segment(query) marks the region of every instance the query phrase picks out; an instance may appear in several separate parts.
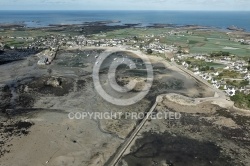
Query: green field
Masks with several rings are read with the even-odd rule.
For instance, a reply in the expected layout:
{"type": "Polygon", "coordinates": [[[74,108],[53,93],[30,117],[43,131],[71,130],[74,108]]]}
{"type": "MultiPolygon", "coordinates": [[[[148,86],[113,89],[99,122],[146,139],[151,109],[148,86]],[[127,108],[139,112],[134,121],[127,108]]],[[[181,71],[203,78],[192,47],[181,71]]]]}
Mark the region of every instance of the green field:
{"type": "Polygon", "coordinates": [[[215,68],[215,69],[227,67],[223,64],[222,64],[211,62],[205,62],[205,66],[207,66],[215,68]]]}
{"type": "Polygon", "coordinates": [[[72,36],[79,35],[79,32],[72,31],[53,31],[37,29],[36,30],[28,29],[26,30],[10,30],[0,31],[0,37],[2,36],[5,37],[15,37],[13,38],[6,38],[2,39],[0,38],[0,42],[2,42],[9,46],[13,46],[17,47],[24,46],[28,46],[30,42],[31,44],[32,42],[32,40],[28,39],[29,40],[16,38],[17,37],[33,37],[34,39],[40,37],[44,37],[50,35],[56,35],[61,34],[70,35],[72,36]]]}
{"type": "Polygon", "coordinates": [[[97,35],[92,38],[96,39],[105,37],[108,38],[121,38],[137,36],[141,41],[145,35],[152,35],[159,39],[161,43],[166,43],[166,44],[179,46],[189,48],[191,53],[210,53],[220,51],[226,51],[238,56],[250,56],[250,45],[243,45],[240,43],[229,40],[230,38],[225,32],[221,32],[213,30],[214,31],[205,30],[207,31],[195,30],[190,31],[186,30],[188,32],[192,32],[192,34],[188,33],[183,33],[179,35],[178,34],[174,35],[166,35],[169,32],[175,29],[171,28],[130,28],[126,29],[122,29],[108,32],[103,36],[99,36],[97,35]],[[155,36],[165,34],[166,37],[157,37],[155,36]]]}
{"type": "MultiPolygon", "coordinates": [[[[231,36],[229,36],[224,32],[213,30],[189,30],[185,29],[167,28],[127,28],[125,29],[120,29],[97,34],[92,35],[91,39],[101,39],[105,38],[109,39],[116,38],[116,39],[123,38],[131,38],[136,36],[139,42],[145,41],[146,35],[150,36],[150,42],[156,38],[160,40],[160,42],[165,44],[179,46],[183,48],[189,48],[190,53],[210,53],[220,51],[225,51],[237,56],[246,57],[250,56],[250,45],[243,45],[240,43],[229,40],[231,36]],[[172,31],[177,32],[170,35],[168,33],[172,31]],[[178,34],[178,31],[180,31],[183,33],[178,34]]],[[[46,30],[38,29],[28,29],[26,30],[12,30],[0,31],[0,36],[26,37],[37,37],[44,36],[52,34],[61,34],[72,35],[72,36],[81,34],[80,32],[68,30],[62,31],[55,31],[47,29],[46,30]]],[[[7,44],[19,46],[28,43],[25,41],[21,41],[17,39],[5,39],[7,44]]]]}

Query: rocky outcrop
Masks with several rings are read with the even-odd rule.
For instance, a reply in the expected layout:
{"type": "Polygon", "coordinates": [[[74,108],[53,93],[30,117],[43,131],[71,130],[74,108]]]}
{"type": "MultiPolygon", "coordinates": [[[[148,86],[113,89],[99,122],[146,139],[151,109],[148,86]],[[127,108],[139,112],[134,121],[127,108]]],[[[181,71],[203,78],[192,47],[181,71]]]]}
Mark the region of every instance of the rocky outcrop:
{"type": "Polygon", "coordinates": [[[62,83],[62,80],[59,78],[52,77],[48,79],[45,84],[46,85],[54,87],[60,87],[62,83]]]}

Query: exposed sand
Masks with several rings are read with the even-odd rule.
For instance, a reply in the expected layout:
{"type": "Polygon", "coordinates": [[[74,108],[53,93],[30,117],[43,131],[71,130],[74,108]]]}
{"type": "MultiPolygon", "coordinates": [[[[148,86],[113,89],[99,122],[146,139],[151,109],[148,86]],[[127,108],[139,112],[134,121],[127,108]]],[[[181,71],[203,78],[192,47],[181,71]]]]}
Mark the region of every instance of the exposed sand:
{"type": "MultiPolygon", "coordinates": [[[[193,97],[213,97],[214,93],[212,90],[170,64],[166,63],[161,59],[154,57],[150,58],[154,67],[155,79],[151,90],[145,99],[134,105],[127,107],[116,106],[108,103],[98,95],[93,86],[92,75],[92,68],[95,60],[94,56],[99,53],[95,50],[88,49],[79,51],[75,50],[62,50],[50,66],[37,66],[38,57],[33,56],[23,61],[0,66],[0,72],[1,79],[0,84],[7,85],[17,97],[4,98],[1,94],[1,101],[8,103],[12,101],[16,108],[18,114],[15,118],[34,123],[28,135],[19,137],[12,137],[6,144],[12,144],[13,146],[7,148],[11,151],[0,158],[0,163],[7,166],[44,165],[91,165],[100,166],[104,165],[115,152],[124,140],[135,127],[137,120],[95,120],[91,119],[75,120],[70,120],[67,113],[86,112],[114,112],[118,111],[127,112],[147,112],[158,95],[168,93],[180,93],[186,96],[193,97]],[[57,80],[63,82],[58,84],[57,80]],[[86,57],[87,53],[91,56],[86,57]],[[22,101],[20,96],[23,97],[22,101]]],[[[126,70],[118,74],[121,78],[127,75],[126,70]]],[[[102,74],[101,81],[105,82],[106,78],[102,74]]],[[[134,59],[137,52],[131,51],[134,59]]],[[[2,111],[10,106],[1,107],[2,111]]],[[[107,89],[111,88],[104,84],[107,89]]],[[[108,92],[116,94],[111,90],[108,92]]],[[[9,95],[9,91],[4,92],[9,95]]],[[[208,111],[204,108],[203,112],[208,111]]],[[[123,51],[118,49],[117,51],[123,51]]]]}

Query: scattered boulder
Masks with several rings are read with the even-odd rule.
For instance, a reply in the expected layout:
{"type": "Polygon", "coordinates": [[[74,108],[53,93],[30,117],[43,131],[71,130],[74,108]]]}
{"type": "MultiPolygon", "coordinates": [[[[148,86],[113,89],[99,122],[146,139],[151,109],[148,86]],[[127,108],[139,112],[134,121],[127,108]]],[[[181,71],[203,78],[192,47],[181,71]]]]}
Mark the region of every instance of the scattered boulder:
{"type": "Polygon", "coordinates": [[[48,58],[44,57],[42,57],[38,62],[37,64],[40,65],[46,65],[46,64],[48,60],[48,58]]]}
{"type": "Polygon", "coordinates": [[[56,87],[60,87],[62,83],[62,80],[59,78],[52,77],[48,79],[45,84],[49,86],[56,87]]]}

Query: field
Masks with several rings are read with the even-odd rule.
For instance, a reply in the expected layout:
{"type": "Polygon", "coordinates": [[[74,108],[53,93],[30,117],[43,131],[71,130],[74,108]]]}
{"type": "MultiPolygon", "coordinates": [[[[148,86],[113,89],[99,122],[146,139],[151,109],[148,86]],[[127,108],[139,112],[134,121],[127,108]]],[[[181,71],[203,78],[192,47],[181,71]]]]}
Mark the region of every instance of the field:
{"type": "MultiPolygon", "coordinates": [[[[232,36],[228,35],[226,32],[217,30],[199,29],[177,28],[147,28],[123,28],[112,30],[103,31],[99,31],[90,37],[90,39],[99,39],[104,38],[109,39],[116,38],[116,39],[137,37],[139,42],[147,40],[152,41],[157,38],[160,42],[165,44],[179,46],[183,48],[188,48],[190,51],[190,53],[210,53],[220,51],[225,51],[237,56],[246,57],[250,55],[250,45],[242,45],[241,43],[233,41],[231,38],[232,36]]],[[[75,29],[66,28],[64,29],[46,28],[48,29],[32,29],[12,30],[0,31],[0,36],[25,37],[34,37],[34,38],[48,35],[53,34],[64,34],[73,36],[83,34],[75,29]]],[[[5,38],[4,43],[11,45],[17,46],[28,45],[29,41],[17,39],[11,39],[5,38]]],[[[0,40],[1,43],[1,37],[0,40]]]]}
{"type": "Polygon", "coordinates": [[[26,47],[30,45],[30,44],[34,42],[34,39],[38,39],[38,38],[47,36],[52,35],[60,35],[64,34],[65,35],[72,36],[81,35],[80,33],[76,31],[60,30],[58,31],[50,29],[27,29],[23,30],[22,29],[18,30],[4,30],[6,31],[0,30],[0,43],[4,43],[6,45],[10,47],[12,46],[17,47],[26,47]],[[4,38],[1,38],[2,37],[4,38]]]}
{"type": "Polygon", "coordinates": [[[117,38],[117,39],[121,38],[137,36],[141,41],[146,35],[155,36],[152,38],[156,38],[160,39],[160,42],[170,45],[174,45],[189,48],[191,53],[210,53],[220,51],[226,51],[238,56],[250,56],[250,45],[242,45],[241,43],[230,40],[230,36],[226,32],[213,30],[189,30],[185,29],[177,30],[173,28],[129,28],[127,29],[122,29],[108,32],[104,34],[97,34],[92,38],[96,39],[105,37],[110,39],[113,38],[117,38]],[[167,33],[173,31],[177,31],[176,32],[180,31],[183,33],[174,33],[170,35],[167,33]]]}
{"type": "Polygon", "coordinates": [[[212,67],[216,69],[221,68],[227,67],[223,64],[211,62],[205,62],[204,66],[209,66],[211,68],[212,67]]]}

